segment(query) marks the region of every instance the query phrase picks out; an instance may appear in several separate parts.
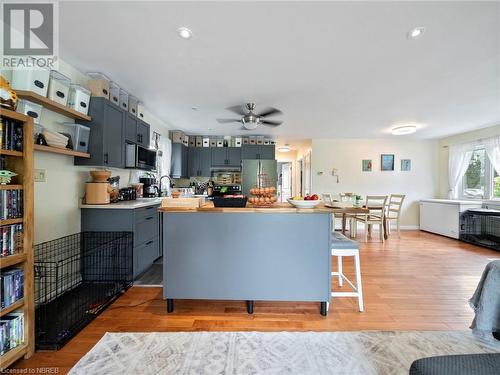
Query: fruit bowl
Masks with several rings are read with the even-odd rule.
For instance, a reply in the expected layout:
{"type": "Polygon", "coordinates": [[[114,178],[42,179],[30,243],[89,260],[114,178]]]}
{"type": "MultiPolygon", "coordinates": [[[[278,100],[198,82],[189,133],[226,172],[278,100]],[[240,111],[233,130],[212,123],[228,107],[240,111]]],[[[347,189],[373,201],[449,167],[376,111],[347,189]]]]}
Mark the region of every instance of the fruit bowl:
{"type": "Polygon", "coordinates": [[[292,205],[297,208],[313,208],[320,204],[322,202],[320,199],[316,200],[298,200],[288,199],[288,202],[292,205]]]}

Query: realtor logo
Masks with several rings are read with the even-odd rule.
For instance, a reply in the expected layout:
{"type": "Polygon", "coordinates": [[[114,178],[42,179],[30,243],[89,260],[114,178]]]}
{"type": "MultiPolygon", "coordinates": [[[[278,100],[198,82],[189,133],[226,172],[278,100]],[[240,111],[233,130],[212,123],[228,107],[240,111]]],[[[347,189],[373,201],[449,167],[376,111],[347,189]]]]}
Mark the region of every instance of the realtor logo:
{"type": "Polygon", "coordinates": [[[57,8],[57,3],[49,1],[27,3],[16,1],[3,1],[2,8],[3,32],[3,59],[2,63],[3,67],[20,68],[53,67],[56,53],[56,36],[57,26],[56,22],[57,8]]]}

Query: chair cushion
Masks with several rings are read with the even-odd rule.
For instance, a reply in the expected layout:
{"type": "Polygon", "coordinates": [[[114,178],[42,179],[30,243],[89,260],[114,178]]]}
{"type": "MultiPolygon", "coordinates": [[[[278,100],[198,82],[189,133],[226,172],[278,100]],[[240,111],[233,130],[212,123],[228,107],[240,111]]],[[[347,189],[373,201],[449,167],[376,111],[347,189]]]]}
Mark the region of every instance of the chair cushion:
{"type": "Polygon", "coordinates": [[[412,363],[409,373],[411,375],[492,375],[500,373],[500,353],[490,353],[486,354],[453,355],[423,358],[417,360],[412,363]]]}
{"type": "Polygon", "coordinates": [[[359,249],[359,245],[357,241],[355,241],[351,240],[342,234],[337,232],[333,232],[332,235],[332,242],[331,247],[334,249],[359,249]]]}

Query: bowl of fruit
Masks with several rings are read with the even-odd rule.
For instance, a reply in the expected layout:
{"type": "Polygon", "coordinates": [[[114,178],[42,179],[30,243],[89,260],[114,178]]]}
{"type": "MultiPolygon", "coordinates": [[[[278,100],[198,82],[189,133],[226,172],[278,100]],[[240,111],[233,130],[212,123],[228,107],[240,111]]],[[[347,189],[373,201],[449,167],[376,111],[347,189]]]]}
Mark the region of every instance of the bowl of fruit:
{"type": "Polygon", "coordinates": [[[287,200],[292,205],[297,208],[313,208],[317,206],[322,202],[317,194],[312,194],[314,195],[306,195],[305,197],[299,196],[295,196],[292,198],[287,200]]]}

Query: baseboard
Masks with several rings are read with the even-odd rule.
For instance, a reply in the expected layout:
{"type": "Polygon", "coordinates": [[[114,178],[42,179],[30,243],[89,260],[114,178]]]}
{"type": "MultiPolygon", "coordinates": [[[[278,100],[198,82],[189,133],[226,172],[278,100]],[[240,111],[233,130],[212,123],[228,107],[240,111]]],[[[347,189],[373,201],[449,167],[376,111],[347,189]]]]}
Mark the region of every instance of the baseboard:
{"type": "MultiPolygon", "coordinates": [[[[401,225],[400,228],[402,231],[413,230],[418,230],[420,229],[419,225],[401,225]]],[[[360,223],[357,223],[357,227],[358,231],[364,229],[364,224],[360,223]]],[[[390,225],[391,231],[396,230],[396,225],[392,224],[390,225]]],[[[341,229],[341,225],[340,224],[336,224],[335,229],[339,230],[341,229]]],[[[348,229],[348,224],[347,227],[348,229]]]]}

